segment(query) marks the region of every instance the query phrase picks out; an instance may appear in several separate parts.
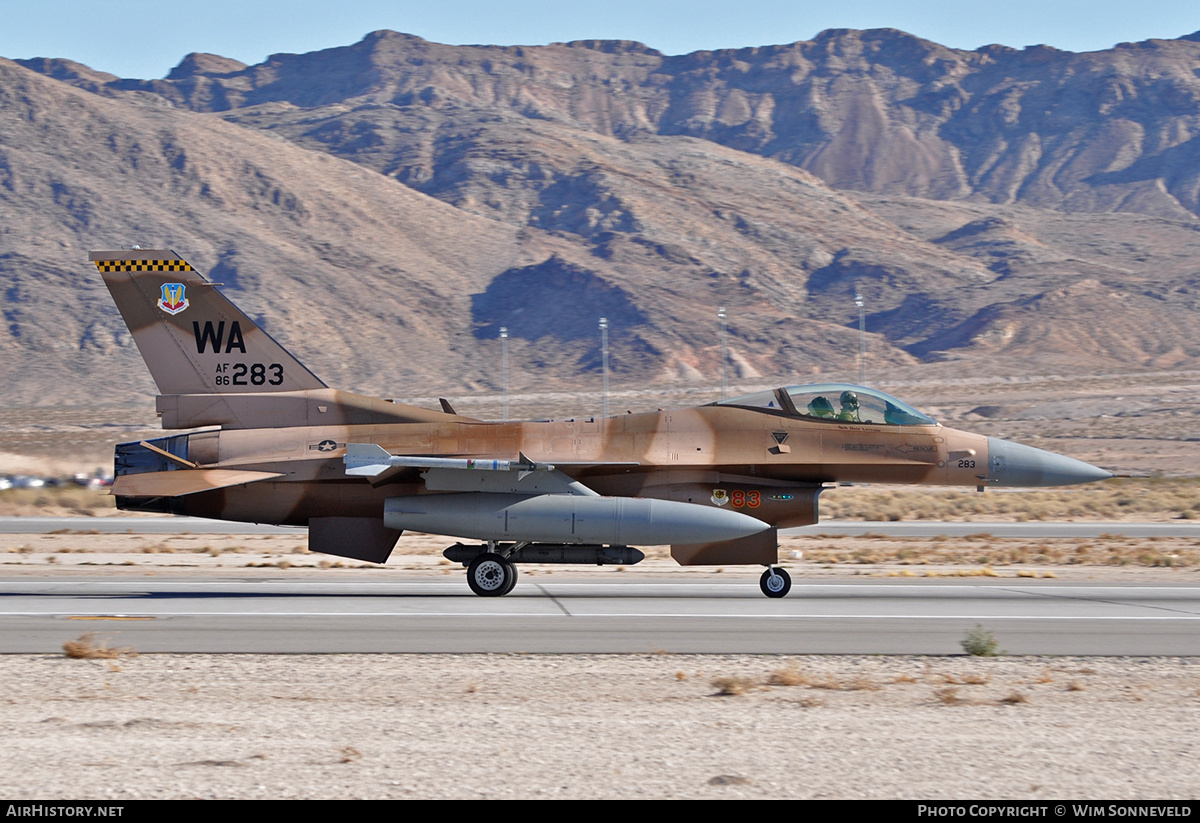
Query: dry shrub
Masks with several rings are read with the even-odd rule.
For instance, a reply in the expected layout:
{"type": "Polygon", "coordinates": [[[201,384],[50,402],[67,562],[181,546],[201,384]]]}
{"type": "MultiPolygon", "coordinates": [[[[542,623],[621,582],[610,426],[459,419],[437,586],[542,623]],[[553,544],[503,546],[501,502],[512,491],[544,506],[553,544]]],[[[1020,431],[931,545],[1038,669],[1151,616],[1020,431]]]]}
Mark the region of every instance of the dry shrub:
{"type": "Polygon", "coordinates": [[[1000,700],[1002,704],[1012,705],[1028,703],[1028,698],[1025,694],[1015,691],[1000,700]]]}
{"type": "Polygon", "coordinates": [[[975,673],[963,677],[962,682],[967,685],[985,685],[991,682],[991,674],[989,673],[985,674],[975,673]]]}
{"type": "Polygon", "coordinates": [[[767,681],[769,685],[787,687],[808,685],[810,681],[807,675],[792,666],[786,669],[777,670],[771,673],[767,681]]]}
{"type": "Polygon", "coordinates": [[[1086,687],[1078,681],[1072,680],[1067,684],[1066,689],[1068,691],[1082,691],[1086,690],[1086,687]]]}
{"type": "Polygon", "coordinates": [[[137,656],[137,652],[130,647],[114,648],[109,648],[107,638],[97,642],[95,633],[85,633],[76,640],[64,642],[63,649],[66,657],[74,659],[117,659],[123,657],[133,658],[137,656]]]}
{"type": "Polygon", "coordinates": [[[714,679],[711,684],[718,689],[717,696],[739,696],[754,690],[759,686],[753,678],[738,676],[726,676],[714,679]]]}
{"type": "Polygon", "coordinates": [[[944,688],[935,690],[934,695],[943,705],[954,705],[959,703],[960,699],[958,693],[958,689],[951,687],[944,688]]]}

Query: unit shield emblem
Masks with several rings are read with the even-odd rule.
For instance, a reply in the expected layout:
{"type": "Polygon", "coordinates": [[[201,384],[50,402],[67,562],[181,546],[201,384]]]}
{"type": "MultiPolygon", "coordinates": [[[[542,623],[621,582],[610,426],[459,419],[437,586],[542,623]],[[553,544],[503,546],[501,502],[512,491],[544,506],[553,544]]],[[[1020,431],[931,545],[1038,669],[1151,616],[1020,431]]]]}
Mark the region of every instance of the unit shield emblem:
{"type": "Polygon", "coordinates": [[[719,506],[725,506],[729,501],[729,497],[727,491],[723,489],[714,489],[710,499],[713,504],[719,506]]]}
{"type": "Polygon", "coordinates": [[[164,283],[161,287],[161,296],[157,304],[160,309],[171,315],[175,315],[185,310],[189,304],[186,296],[185,285],[181,283],[164,283]]]}

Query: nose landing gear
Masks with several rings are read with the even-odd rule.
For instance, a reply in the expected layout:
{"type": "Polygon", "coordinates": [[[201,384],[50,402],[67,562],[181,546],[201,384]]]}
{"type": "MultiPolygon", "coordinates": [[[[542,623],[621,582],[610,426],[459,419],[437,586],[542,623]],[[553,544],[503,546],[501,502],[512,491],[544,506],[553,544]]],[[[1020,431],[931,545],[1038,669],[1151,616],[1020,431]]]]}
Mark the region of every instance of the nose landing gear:
{"type": "Polygon", "coordinates": [[[768,567],[760,579],[760,587],[764,595],[770,598],[781,598],[787,595],[791,587],[791,578],[787,571],[782,568],[768,567]]]}

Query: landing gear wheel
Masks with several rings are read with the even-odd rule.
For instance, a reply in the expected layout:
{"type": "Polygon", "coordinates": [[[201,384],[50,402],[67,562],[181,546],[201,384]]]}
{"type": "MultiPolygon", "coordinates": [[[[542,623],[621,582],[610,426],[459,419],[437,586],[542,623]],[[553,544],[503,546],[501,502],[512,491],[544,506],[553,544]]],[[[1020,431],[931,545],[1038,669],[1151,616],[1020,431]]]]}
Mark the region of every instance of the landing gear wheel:
{"type": "Polygon", "coordinates": [[[472,591],[479,596],[492,597],[505,595],[515,585],[516,575],[515,566],[498,554],[485,552],[472,560],[468,566],[467,573],[468,583],[472,591]]]}
{"type": "Polygon", "coordinates": [[[505,559],[508,575],[508,581],[504,589],[501,594],[506,595],[512,591],[516,584],[518,576],[517,567],[512,562],[505,559]]]}
{"type": "Polygon", "coordinates": [[[760,578],[760,587],[764,595],[770,598],[781,598],[787,595],[791,587],[791,579],[787,571],[781,568],[768,568],[760,578]]]}

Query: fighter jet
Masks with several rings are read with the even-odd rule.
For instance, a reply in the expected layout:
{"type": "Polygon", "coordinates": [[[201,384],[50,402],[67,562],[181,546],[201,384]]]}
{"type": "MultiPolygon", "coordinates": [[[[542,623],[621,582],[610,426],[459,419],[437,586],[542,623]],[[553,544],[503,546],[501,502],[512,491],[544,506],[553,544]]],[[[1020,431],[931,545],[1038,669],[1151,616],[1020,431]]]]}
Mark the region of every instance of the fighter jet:
{"type": "Polygon", "coordinates": [[[818,495],[831,484],[849,482],[994,487],[1056,486],[1102,480],[1111,474],[1087,463],[1012,442],[948,428],[888,394],[865,387],[840,384],[786,386],[692,408],[546,421],[484,421],[456,414],[447,402],[437,411],[329,388],[173,251],[136,249],[90,253],[159,389],[157,411],[164,429],[192,431],[116,446],[114,494],[119,509],[307,527],[310,551],[384,564],[404,530],[463,539],[446,549],[445,557],[466,567],[469,588],[480,596],[501,596],[514,589],[518,563],[635,564],[645,557],[636,546],[667,545],[680,565],[762,564],[761,590],[769,597],[785,597],[792,584],[778,557],[778,529],[818,523],[818,495]]]}

